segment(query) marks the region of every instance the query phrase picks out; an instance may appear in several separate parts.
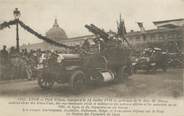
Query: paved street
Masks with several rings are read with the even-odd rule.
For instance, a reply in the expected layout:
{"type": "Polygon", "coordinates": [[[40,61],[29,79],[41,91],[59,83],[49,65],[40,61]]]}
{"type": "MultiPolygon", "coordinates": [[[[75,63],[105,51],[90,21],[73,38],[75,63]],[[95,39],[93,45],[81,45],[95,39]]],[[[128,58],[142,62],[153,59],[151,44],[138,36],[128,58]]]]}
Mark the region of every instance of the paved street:
{"type": "Polygon", "coordinates": [[[14,81],[1,81],[0,84],[0,95],[3,96],[56,96],[93,96],[124,97],[161,97],[171,97],[171,98],[175,97],[177,98],[182,96],[183,92],[183,70],[181,69],[171,69],[166,72],[167,73],[160,71],[156,72],[156,74],[147,74],[144,72],[139,72],[136,74],[132,75],[126,83],[122,83],[114,84],[111,83],[100,86],[93,87],[91,86],[86,88],[86,89],[82,94],[78,95],[71,94],[68,87],[65,85],[61,85],[55,84],[53,89],[49,90],[43,90],[37,85],[37,81],[18,80],[14,81]]]}

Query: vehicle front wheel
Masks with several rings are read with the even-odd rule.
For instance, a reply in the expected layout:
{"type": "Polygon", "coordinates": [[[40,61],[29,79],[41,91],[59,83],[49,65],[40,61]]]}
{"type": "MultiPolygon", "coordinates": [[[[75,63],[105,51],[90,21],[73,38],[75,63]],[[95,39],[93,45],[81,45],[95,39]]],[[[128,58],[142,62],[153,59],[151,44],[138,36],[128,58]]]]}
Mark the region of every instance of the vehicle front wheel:
{"type": "Polygon", "coordinates": [[[84,89],[86,84],[85,73],[84,75],[83,71],[79,70],[75,71],[74,71],[71,76],[70,85],[73,93],[77,94],[82,92],[84,89]]]}
{"type": "Polygon", "coordinates": [[[51,78],[50,78],[48,74],[43,74],[42,76],[38,78],[38,85],[43,89],[51,89],[52,88],[54,84],[54,80],[51,78]]]}

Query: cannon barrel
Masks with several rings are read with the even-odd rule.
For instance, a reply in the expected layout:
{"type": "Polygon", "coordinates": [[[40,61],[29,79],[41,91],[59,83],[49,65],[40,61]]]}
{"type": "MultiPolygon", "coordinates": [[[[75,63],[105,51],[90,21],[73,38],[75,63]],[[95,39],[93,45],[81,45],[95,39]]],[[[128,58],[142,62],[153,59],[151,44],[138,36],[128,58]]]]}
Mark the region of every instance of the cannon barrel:
{"type": "Polygon", "coordinates": [[[96,31],[100,33],[104,38],[108,38],[109,34],[108,36],[108,33],[107,33],[103,30],[99,28],[93,24],[91,24],[91,28],[92,26],[95,30],[96,28],[96,31]]]}
{"type": "Polygon", "coordinates": [[[85,25],[85,26],[88,30],[94,34],[99,36],[105,41],[107,41],[109,36],[108,33],[104,32],[104,31],[93,24],[89,25],[85,25]]]}

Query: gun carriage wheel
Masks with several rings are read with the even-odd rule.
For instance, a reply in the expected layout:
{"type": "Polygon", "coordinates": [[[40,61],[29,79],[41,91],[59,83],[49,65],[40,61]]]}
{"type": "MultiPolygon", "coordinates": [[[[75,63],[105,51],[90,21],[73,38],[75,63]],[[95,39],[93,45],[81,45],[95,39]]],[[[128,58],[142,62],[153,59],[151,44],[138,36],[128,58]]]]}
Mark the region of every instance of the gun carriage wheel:
{"type": "Polygon", "coordinates": [[[79,70],[77,70],[73,72],[71,76],[70,85],[73,92],[74,93],[79,93],[83,91],[86,83],[85,75],[83,71],[79,70]]]}
{"type": "Polygon", "coordinates": [[[127,69],[128,71],[127,66],[123,66],[120,68],[119,69],[117,73],[117,81],[123,81],[123,82],[128,80],[128,76],[129,76],[127,69]]]}

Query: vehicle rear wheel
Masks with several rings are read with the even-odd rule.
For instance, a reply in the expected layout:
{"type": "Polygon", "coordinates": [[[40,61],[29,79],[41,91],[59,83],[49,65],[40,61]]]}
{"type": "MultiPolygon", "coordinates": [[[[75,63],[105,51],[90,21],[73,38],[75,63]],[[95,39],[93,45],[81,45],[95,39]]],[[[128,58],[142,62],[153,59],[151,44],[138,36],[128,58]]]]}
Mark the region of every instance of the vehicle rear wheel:
{"type": "Polygon", "coordinates": [[[71,85],[72,92],[78,94],[76,93],[81,93],[84,89],[86,84],[85,75],[83,72],[84,71],[78,70],[76,72],[75,70],[71,76],[70,87],[71,85]]]}
{"type": "Polygon", "coordinates": [[[52,88],[54,84],[54,80],[49,77],[49,74],[43,74],[42,76],[38,78],[38,85],[43,89],[51,89],[52,88]]]}

